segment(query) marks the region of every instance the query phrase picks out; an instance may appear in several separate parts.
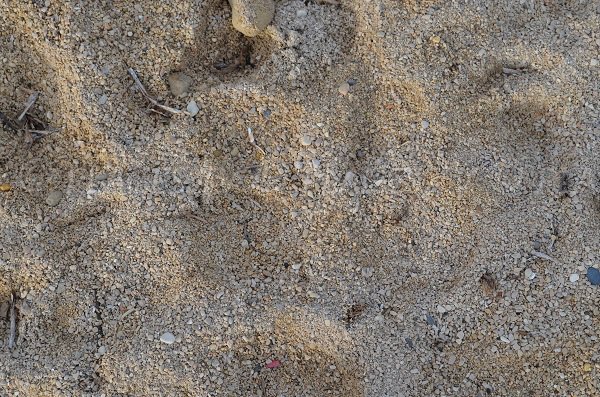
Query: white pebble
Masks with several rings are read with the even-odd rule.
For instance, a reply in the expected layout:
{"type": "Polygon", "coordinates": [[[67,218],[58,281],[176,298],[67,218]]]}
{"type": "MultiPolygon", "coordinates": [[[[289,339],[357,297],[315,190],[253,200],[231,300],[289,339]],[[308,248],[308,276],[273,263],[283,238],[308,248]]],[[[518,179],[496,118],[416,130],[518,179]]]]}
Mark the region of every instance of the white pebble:
{"type": "Polygon", "coordinates": [[[575,273],[574,273],[572,274],[571,274],[569,278],[570,282],[574,283],[578,281],[580,277],[579,274],[575,273]]]}
{"type": "Polygon", "coordinates": [[[296,16],[299,17],[305,17],[308,13],[309,12],[305,9],[300,9],[296,11],[296,16]]]}
{"type": "Polygon", "coordinates": [[[534,273],[530,268],[526,269],[524,273],[526,278],[529,280],[533,280],[536,276],[535,271],[534,273]]]}
{"type": "Polygon", "coordinates": [[[175,341],[175,337],[172,333],[168,332],[166,332],[160,336],[160,341],[164,343],[169,345],[174,343],[175,341]]]}

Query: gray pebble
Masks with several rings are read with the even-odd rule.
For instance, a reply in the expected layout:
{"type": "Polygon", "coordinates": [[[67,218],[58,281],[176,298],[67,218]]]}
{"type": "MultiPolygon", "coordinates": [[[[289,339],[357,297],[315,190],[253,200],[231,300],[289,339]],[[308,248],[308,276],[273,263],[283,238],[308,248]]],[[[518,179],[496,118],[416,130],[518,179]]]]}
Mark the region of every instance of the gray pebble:
{"type": "Polygon", "coordinates": [[[192,117],[198,114],[200,109],[196,102],[193,100],[191,100],[188,104],[186,109],[190,114],[192,117]]]}
{"type": "Polygon", "coordinates": [[[48,195],[46,199],[46,204],[52,207],[57,206],[61,200],[63,196],[63,193],[59,191],[53,191],[48,194],[48,195]]]}
{"type": "Polygon", "coordinates": [[[300,141],[301,145],[306,146],[310,146],[312,142],[312,137],[310,136],[311,135],[305,134],[301,137],[300,141]]]}

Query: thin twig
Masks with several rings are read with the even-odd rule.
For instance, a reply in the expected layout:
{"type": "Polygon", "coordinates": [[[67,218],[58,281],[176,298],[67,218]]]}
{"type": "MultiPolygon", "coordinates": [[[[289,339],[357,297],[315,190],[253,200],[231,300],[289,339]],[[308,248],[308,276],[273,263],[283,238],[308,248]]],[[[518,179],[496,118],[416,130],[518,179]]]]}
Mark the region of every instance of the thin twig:
{"type": "Polygon", "coordinates": [[[20,122],[25,116],[29,110],[34,104],[38,98],[39,94],[38,92],[33,92],[28,98],[25,104],[25,108],[16,120],[20,122]]]}
{"type": "Polygon", "coordinates": [[[16,298],[14,293],[11,293],[10,314],[10,330],[8,342],[8,346],[9,350],[12,350],[14,346],[15,342],[16,330],[16,321],[15,302],[16,298]]]}
{"type": "Polygon", "coordinates": [[[161,104],[149,95],[147,91],[141,82],[134,69],[130,68],[129,67],[128,72],[133,79],[143,96],[154,105],[154,106],[173,114],[180,114],[191,115],[186,111],[180,110],[161,104]]]}
{"type": "Polygon", "coordinates": [[[261,147],[256,144],[254,136],[251,128],[249,127],[248,126],[247,131],[248,139],[251,145],[252,145],[264,155],[267,153],[261,148],[261,147]]]}
{"type": "Polygon", "coordinates": [[[531,254],[541,259],[550,260],[548,261],[556,262],[556,260],[548,255],[542,252],[537,251],[532,249],[531,254]]]}

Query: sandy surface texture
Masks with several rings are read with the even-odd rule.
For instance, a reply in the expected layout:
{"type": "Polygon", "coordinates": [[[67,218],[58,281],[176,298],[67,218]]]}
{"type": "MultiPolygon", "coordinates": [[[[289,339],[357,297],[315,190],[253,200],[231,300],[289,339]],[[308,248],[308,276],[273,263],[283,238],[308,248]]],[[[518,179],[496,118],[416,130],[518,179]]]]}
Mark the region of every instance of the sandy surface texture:
{"type": "Polygon", "coordinates": [[[600,2],[596,0],[276,0],[272,23],[252,38],[234,29],[228,0],[0,0],[0,396],[264,396],[418,397],[423,396],[600,396],[600,284],[600,170],[600,2]]]}

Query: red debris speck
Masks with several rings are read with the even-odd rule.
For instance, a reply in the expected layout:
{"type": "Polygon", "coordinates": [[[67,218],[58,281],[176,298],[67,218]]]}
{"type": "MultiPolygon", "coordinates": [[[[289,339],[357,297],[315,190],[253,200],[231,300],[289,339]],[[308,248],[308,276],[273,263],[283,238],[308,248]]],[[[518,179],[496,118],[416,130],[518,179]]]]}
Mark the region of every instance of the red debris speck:
{"type": "Polygon", "coordinates": [[[271,369],[279,367],[281,364],[281,362],[277,360],[273,360],[266,364],[266,367],[271,369]]]}

